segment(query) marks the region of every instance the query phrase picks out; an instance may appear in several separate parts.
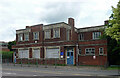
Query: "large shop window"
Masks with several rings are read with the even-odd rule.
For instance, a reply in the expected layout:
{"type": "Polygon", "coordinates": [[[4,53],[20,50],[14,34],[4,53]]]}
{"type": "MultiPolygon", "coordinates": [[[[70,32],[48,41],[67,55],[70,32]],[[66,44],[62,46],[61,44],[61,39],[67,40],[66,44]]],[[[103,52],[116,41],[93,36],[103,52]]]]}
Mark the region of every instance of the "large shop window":
{"type": "Polygon", "coordinates": [[[34,48],[32,53],[33,55],[32,54],[33,58],[40,58],[40,48],[34,48]]]}
{"type": "Polygon", "coordinates": [[[95,53],[95,48],[86,48],[85,51],[86,55],[94,55],[95,53]]]}
{"type": "Polygon", "coordinates": [[[46,58],[59,58],[59,48],[46,48],[46,58]]]}
{"type": "Polygon", "coordinates": [[[20,59],[21,58],[29,58],[29,50],[27,49],[19,49],[18,54],[20,59]]]}
{"type": "Polygon", "coordinates": [[[101,32],[93,32],[93,39],[99,39],[100,35],[101,37],[101,32]]]}

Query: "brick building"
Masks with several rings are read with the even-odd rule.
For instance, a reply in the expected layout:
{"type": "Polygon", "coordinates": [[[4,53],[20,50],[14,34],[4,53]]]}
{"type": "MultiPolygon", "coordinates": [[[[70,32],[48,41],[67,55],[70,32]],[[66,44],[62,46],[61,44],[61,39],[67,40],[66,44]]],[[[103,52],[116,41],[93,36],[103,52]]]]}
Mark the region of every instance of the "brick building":
{"type": "Polygon", "coordinates": [[[72,18],[68,18],[68,23],[63,22],[46,25],[40,24],[38,25],[28,26],[27,25],[25,29],[16,30],[16,45],[12,47],[15,49],[14,55],[15,55],[17,63],[19,63],[22,58],[22,60],[25,64],[27,61],[28,60],[33,63],[37,60],[38,60],[38,63],[43,64],[46,62],[48,64],[54,64],[56,60],[57,65],[58,64],[63,64],[72,65],[76,64],[83,65],[105,65],[107,62],[107,40],[100,39],[99,36],[100,36],[104,33],[100,30],[105,28],[105,25],[97,26],[82,28],[75,28],[74,23],[74,19],[72,18]]]}
{"type": "Polygon", "coordinates": [[[8,48],[8,43],[6,42],[1,41],[0,44],[0,48],[2,51],[6,51],[6,52],[10,51],[8,48]]]}

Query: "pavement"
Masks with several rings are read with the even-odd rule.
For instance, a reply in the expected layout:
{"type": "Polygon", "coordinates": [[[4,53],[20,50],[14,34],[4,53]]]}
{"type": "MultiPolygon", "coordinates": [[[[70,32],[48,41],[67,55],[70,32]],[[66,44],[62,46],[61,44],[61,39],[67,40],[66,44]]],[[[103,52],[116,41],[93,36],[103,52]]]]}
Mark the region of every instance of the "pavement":
{"type": "Polygon", "coordinates": [[[15,65],[15,66],[12,64],[3,64],[2,67],[2,78],[9,78],[7,77],[16,78],[20,77],[22,78],[26,77],[27,78],[39,78],[39,77],[43,78],[41,77],[45,78],[43,77],[58,78],[64,77],[75,78],[73,77],[78,78],[76,77],[83,78],[118,78],[118,77],[120,78],[120,76],[118,74],[118,70],[108,70],[102,69],[101,71],[101,67],[95,67],[79,66],[52,66],[48,65],[50,66],[41,65],[35,66],[37,65],[22,65],[22,66],[19,64],[15,65]]]}

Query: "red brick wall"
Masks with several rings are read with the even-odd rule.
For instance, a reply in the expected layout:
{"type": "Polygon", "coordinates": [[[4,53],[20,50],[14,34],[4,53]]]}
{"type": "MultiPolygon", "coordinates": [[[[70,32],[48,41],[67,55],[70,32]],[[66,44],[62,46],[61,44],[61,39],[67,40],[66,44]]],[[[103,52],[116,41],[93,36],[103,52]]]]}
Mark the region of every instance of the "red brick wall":
{"type": "Polygon", "coordinates": [[[11,51],[7,48],[2,47],[2,51],[9,51],[7,52],[11,51]]]}
{"type": "Polygon", "coordinates": [[[79,56],[78,62],[79,60],[79,65],[105,65],[107,62],[107,56],[96,56],[96,59],[93,59],[93,56],[79,56]]]}
{"type": "Polygon", "coordinates": [[[85,41],[79,42],[79,48],[81,48],[82,54],[81,52],[81,56],[80,54],[78,61],[79,59],[79,64],[84,65],[105,65],[107,62],[107,40],[93,40],[89,41],[85,41]],[[87,48],[95,48],[95,53],[96,59],[93,59],[93,55],[85,55],[85,49],[87,48]],[[99,48],[102,47],[103,47],[104,53],[103,55],[99,55],[99,48]]]}

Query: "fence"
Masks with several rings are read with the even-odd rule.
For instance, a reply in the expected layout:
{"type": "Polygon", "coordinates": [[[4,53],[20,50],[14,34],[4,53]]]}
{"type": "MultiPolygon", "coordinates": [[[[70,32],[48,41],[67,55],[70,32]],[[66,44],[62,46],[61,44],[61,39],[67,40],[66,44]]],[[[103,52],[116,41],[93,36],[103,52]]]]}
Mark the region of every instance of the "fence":
{"type": "Polygon", "coordinates": [[[18,66],[18,65],[22,67],[26,66],[31,67],[29,66],[34,66],[39,67],[40,65],[45,67],[46,68],[50,66],[54,66],[56,68],[58,66],[65,66],[66,64],[65,63],[65,59],[60,60],[58,59],[17,59],[17,60],[16,64],[14,61],[13,63],[11,59],[3,59],[2,62],[3,63],[7,65],[11,65],[18,66]]]}

